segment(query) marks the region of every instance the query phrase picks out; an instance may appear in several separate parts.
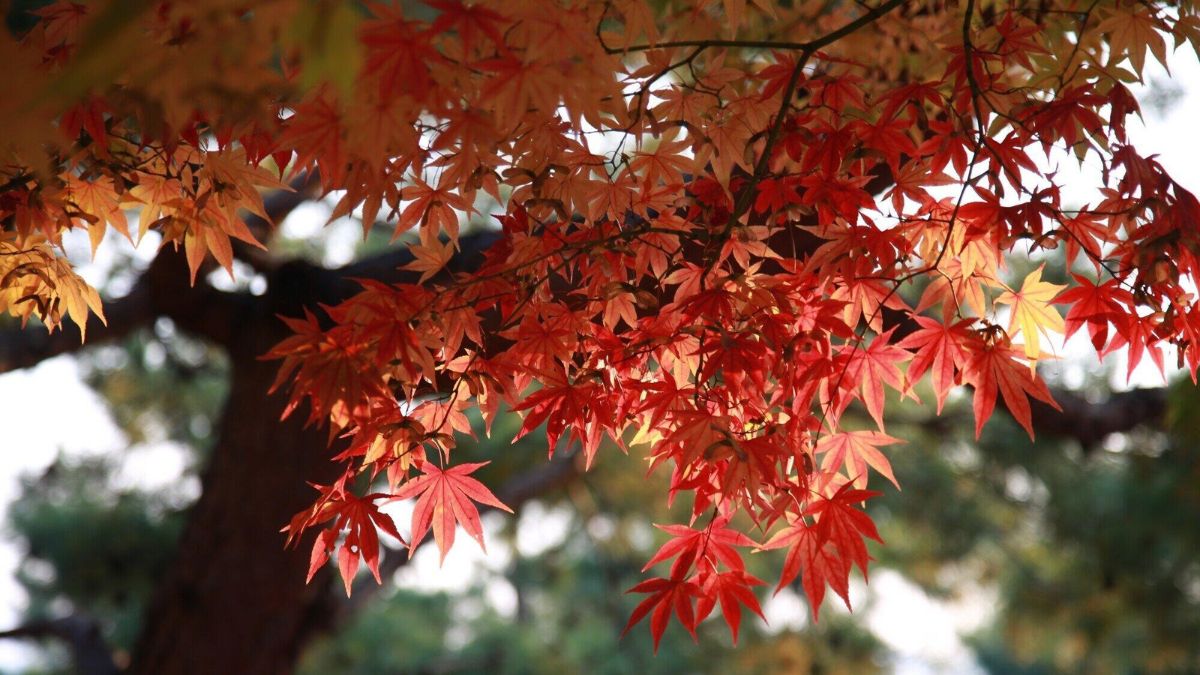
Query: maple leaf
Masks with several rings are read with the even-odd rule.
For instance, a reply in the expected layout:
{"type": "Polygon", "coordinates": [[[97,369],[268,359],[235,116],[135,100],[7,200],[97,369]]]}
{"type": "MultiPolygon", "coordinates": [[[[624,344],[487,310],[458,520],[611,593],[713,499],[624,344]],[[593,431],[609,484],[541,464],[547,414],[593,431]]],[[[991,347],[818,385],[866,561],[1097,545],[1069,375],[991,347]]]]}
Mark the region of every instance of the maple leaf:
{"type": "Polygon", "coordinates": [[[676,577],[669,578],[655,578],[644,581],[629,589],[626,593],[646,593],[651,594],[636,606],[622,632],[622,637],[653,610],[650,623],[650,627],[656,653],[662,636],[669,622],[672,609],[681,623],[696,640],[695,628],[698,622],[694,604],[694,597],[700,592],[695,582],[676,577]]]}
{"type": "Polygon", "coordinates": [[[814,449],[814,454],[825,454],[821,466],[823,470],[834,472],[841,470],[845,466],[847,473],[855,486],[866,487],[868,480],[867,467],[873,468],[899,488],[888,460],[878,449],[879,447],[904,442],[879,431],[840,432],[822,437],[814,449]]]}
{"type": "Polygon", "coordinates": [[[501,32],[505,17],[493,10],[481,5],[468,6],[458,0],[432,0],[429,4],[440,12],[430,28],[430,33],[437,34],[443,33],[452,28],[461,42],[463,50],[468,54],[474,53],[481,42],[480,38],[485,37],[494,45],[504,45],[504,39],[501,32]]]}
{"type": "Polygon", "coordinates": [[[85,221],[89,236],[93,257],[105,233],[108,224],[112,225],[129,240],[130,235],[126,218],[119,205],[119,199],[111,179],[98,179],[90,182],[71,177],[68,184],[68,191],[71,196],[71,201],[78,207],[81,219],[85,221]]]}
{"type": "Polygon", "coordinates": [[[833,495],[816,500],[805,509],[805,514],[818,517],[817,523],[811,526],[800,516],[789,516],[789,524],[763,544],[763,550],[788,548],[776,593],[800,575],[815,621],[819,619],[819,610],[828,584],[850,609],[848,578],[852,565],[857,564],[865,575],[868,557],[863,536],[882,542],[874,525],[866,513],[853,506],[882,493],[872,491],[851,489],[848,483],[838,489],[833,495]]]}
{"type": "Polygon", "coordinates": [[[297,154],[295,165],[298,169],[315,165],[319,168],[321,179],[331,185],[338,184],[345,175],[345,144],[342,117],[334,100],[319,90],[316,95],[296,106],[295,114],[287,120],[286,129],[280,141],[280,146],[294,148],[297,154]]]}
{"type": "Polygon", "coordinates": [[[919,379],[928,371],[932,372],[931,378],[937,402],[937,413],[941,413],[947,395],[955,382],[955,372],[965,366],[967,357],[960,345],[969,341],[971,336],[970,326],[974,323],[973,319],[962,320],[952,324],[946,324],[924,316],[914,316],[913,320],[921,327],[900,341],[897,346],[906,349],[916,349],[909,366],[908,375],[910,381],[919,379]]]}
{"type": "Polygon", "coordinates": [[[1116,331],[1111,342],[1101,355],[1106,355],[1125,346],[1129,348],[1127,360],[1127,382],[1131,376],[1145,354],[1148,353],[1159,372],[1165,378],[1164,355],[1160,337],[1154,334],[1157,323],[1153,317],[1144,317],[1132,312],[1121,314],[1115,323],[1116,331]]]}
{"type": "Polygon", "coordinates": [[[801,203],[801,196],[795,189],[794,182],[783,179],[775,179],[769,178],[761,181],[757,187],[758,193],[752,209],[756,212],[772,212],[781,210],[792,204],[801,203]]]}
{"type": "Polygon", "coordinates": [[[1125,58],[1129,58],[1137,74],[1143,73],[1146,52],[1148,48],[1160,63],[1166,64],[1167,48],[1165,41],[1160,32],[1165,29],[1161,19],[1152,12],[1141,8],[1132,9],[1112,8],[1106,17],[1096,28],[1097,32],[1108,34],[1110,48],[1109,57],[1109,65],[1115,65],[1125,58]]]}
{"type": "Polygon", "coordinates": [[[1058,303],[1067,304],[1069,308],[1065,320],[1065,338],[1069,338],[1086,323],[1090,340],[1098,353],[1105,353],[1105,347],[1108,341],[1110,323],[1120,325],[1128,314],[1128,307],[1134,304],[1132,294],[1120,287],[1116,279],[1111,279],[1101,284],[1097,284],[1084,277],[1072,274],[1078,285],[1062,293],[1057,299],[1058,303]]]}
{"type": "Polygon", "coordinates": [[[933,202],[927,190],[928,187],[933,186],[953,184],[954,180],[949,176],[939,171],[931,174],[927,165],[922,162],[911,161],[904,164],[895,177],[894,186],[883,196],[891,198],[893,208],[898,212],[902,212],[905,197],[923,205],[933,202]]]}
{"type": "Polygon", "coordinates": [[[463,196],[440,184],[436,189],[423,181],[417,181],[412,185],[405,187],[401,192],[401,199],[410,202],[403,210],[393,235],[393,239],[416,225],[421,224],[421,240],[429,246],[435,239],[439,232],[445,232],[449,237],[452,244],[457,242],[459,217],[457,211],[469,212],[473,211],[463,196]]]}
{"type": "Polygon", "coordinates": [[[168,178],[149,173],[138,173],[137,182],[128,193],[128,197],[140,204],[138,241],[150,230],[151,225],[174,214],[185,202],[181,195],[182,186],[177,179],[168,178]]]}
{"type": "Polygon", "coordinates": [[[671,577],[683,573],[706,554],[730,568],[736,570],[745,569],[740,555],[734,547],[748,547],[756,545],[751,539],[742,533],[727,527],[730,520],[730,516],[718,516],[706,528],[696,529],[681,525],[655,525],[661,530],[670,534],[672,538],[667,541],[642,568],[643,573],[658,563],[674,558],[677,560],[672,565],[671,577]]]}
{"type": "Polygon", "coordinates": [[[360,373],[370,370],[369,361],[365,358],[363,344],[346,330],[323,332],[315,314],[306,309],[303,319],[281,318],[294,334],[278,344],[261,359],[283,359],[278,375],[272,386],[272,392],[290,378],[301,395],[294,396],[281,414],[284,419],[299,406],[303,395],[311,399],[310,421],[329,414],[336,429],[344,428],[349,422],[347,412],[360,406],[366,400],[388,391],[380,378],[361,377],[360,373]]]}
{"type": "Polygon", "coordinates": [[[1024,338],[1024,355],[1031,360],[1037,360],[1041,354],[1039,336],[1052,332],[1062,334],[1065,329],[1062,316],[1051,306],[1057,293],[1067,286],[1041,281],[1044,264],[1026,276],[1019,291],[1007,290],[997,297],[996,302],[1011,305],[1011,316],[1008,330],[1010,337],[1015,335],[1014,328],[1018,328],[1024,338]]]}
{"type": "Polygon", "coordinates": [[[30,316],[37,316],[51,332],[60,327],[64,316],[69,317],[80,329],[81,342],[86,339],[87,320],[90,313],[95,314],[102,323],[106,323],[99,294],[77,274],[68,261],[58,256],[46,244],[39,244],[23,250],[0,237],[0,311],[6,311],[26,322],[30,316]]]}
{"type": "Polygon", "coordinates": [[[630,163],[630,170],[638,174],[643,182],[648,185],[654,185],[660,181],[668,185],[682,185],[684,181],[683,175],[693,169],[694,161],[685,155],[684,151],[690,148],[691,144],[688,140],[674,140],[674,134],[663,137],[653,150],[637,152],[630,163]]]}
{"type": "Polygon", "coordinates": [[[818,518],[816,527],[819,539],[831,542],[845,559],[857,565],[865,578],[869,557],[863,537],[883,543],[872,520],[865,512],[854,506],[882,494],[876,491],[853,489],[851,484],[846,484],[837,489],[832,495],[813,501],[805,510],[805,515],[812,515],[818,518]]]}
{"type": "Polygon", "coordinates": [[[993,344],[972,351],[965,373],[965,379],[975,387],[973,406],[976,423],[975,433],[978,438],[984,425],[991,415],[999,392],[1011,414],[1033,439],[1034,435],[1029,397],[1035,398],[1061,411],[1044,383],[1029,367],[1014,359],[1020,354],[1008,346],[993,344]]]}
{"type": "Polygon", "coordinates": [[[855,349],[851,354],[851,361],[847,369],[860,379],[862,401],[880,429],[884,427],[883,411],[885,402],[884,393],[884,383],[903,393],[907,387],[902,374],[897,364],[910,358],[910,353],[898,346],[888,344],[895,329],[891,329],[872,340],[865,348],[855,349]]]}
{"type": "Polygon", "coordinates": [[[377,493],[359,497],[345,490],[344,480],[328,486],[317,486],[322,495],[315,507],[298,513],[284,530],[288,533],[288,544],[295,542],[306,528],[330,520],[336,520],[332,526],[323,530],[314,541],[306,582],[311,582],[313,577],[329,558],[335,547],[338,534],[343,530],[348,531],[338,553],[338,567],[347,595],[351,594],[353,581],[360,559],[366,563],[377,582],[381,582],[378,566],[379,562],[378,530],[382,530],[395,538],[403,545],[407,544],[397,530],[390,516],[381,512],[374,501],[387,495],[377,493]]]}
{"type": "Polygon", "coordinates": [[[850,562],[838,553],[835,547],[828,541],[822,541],[815,528],[798,517],[789,526],[776,534],[763,545],[764,549],[788,548],[779,583],[776,588],[776,594],[799,576],[815,621],[819,621],[819,613],[827,585],[849,606],[849,584],[850,562]]]}
{"type": "MultiPolygon", "coordinates": [[[[380,5],[376,12],[376,17],[367,23],[361,31],[361,42],[368,52],[362,70],[362,76],[375,78],[381,97],[396,91],[403,91],[416,100],[423,100],[432,85],[429,70],[431,62],[435,63],[439,55],[429,42],[431,36],[424,31],[414,30],[419,25],[404,19],[400,11],[380,5]]],[[[454,3],[447,2],[438,7],[443,11],[455,11],[454,3]]],[[[444,28],[455,20],[452,16],[447,16],[440,19],[444,28]]]]}
{"type": "Polygon", "coordinates": [[[420,468],[424,474],[411,479],[391,496],[395,499],[417,498],[412,518],[410,557],[431,528],[442,560],[453,544],[456,526],[460,523],[466,532],[485,549],[482,527],[478,511],[473,502],[483,504],[511,513],[511,509],[498,500],[488,488],[468,475],[490,462],[462,464],[443,470],[433,462],[425,461],[420,468]]]}
{"type": "Polygon", "coordinates": [[[419,284],[424,282],[441,271],[454,255],[456,251],[454,244],[448,241],[444,243],[434,238],[430,241],[413,244],[409,249],[414,257],[413,261],[403,266],[402,269],[422,272],[418,280],[419,284]]]}
{"type": "MultiPolygon", "coordinates": [[[[588,417],[589,404],[594,403],[597,392],[596,386],[589,381],[569,382],[561,372],[556,369],[547,372],[542,378],[543,384],[542,388],[530,395],[521,403],[513,408],[514,412],[529,411],[524,416],[524,421],[515,438],[519,439],[543,423],[547,422],[547,445],[552,454],[563,432],[573,421],[582,421],[588,417]]],[[[586,454],[586,463],[590,466],[594,453],[594,449],[586,454]]]]}
{"type": "Polygon", "coordinates": [[[752,589],[753,586],[766,585],[763,581],[739,569],[707,575],[700,589],[700,595],[697,601],[695,615],[697,622],[703,621],[711,612],[716,602],[720,601],[723,617],[731,632],[733,644],[737,645],[741,618],[741,605],[745,605],[766,622],[766,618],[752,589]]]}

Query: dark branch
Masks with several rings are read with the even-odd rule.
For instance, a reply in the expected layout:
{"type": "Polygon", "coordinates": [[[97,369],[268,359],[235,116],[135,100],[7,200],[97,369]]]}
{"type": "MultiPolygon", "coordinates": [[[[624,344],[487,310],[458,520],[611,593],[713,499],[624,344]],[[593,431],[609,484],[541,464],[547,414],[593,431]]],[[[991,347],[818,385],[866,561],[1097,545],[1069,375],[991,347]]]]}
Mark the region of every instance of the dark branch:
{"type": "Polygon", "coordinates": [[[604,47],[607,53],[614,54],[680,47],[717,48],[743,48],[769,50],[815,52],[846,37],[877,20],[902,4],[904,0],[889,0],[840,28],[819,38],[805,42],[758,40],[686,40],[637,45],[619,49],[604,47]]]}
{"type": "Polygon", "coordinates": [[[29,638],[34,639],[55,638],[65,642],[70,646],[75,672],[83,675],[116,675],[119,671],[112,657],[111,652],[102,635],[98,623],[92,618],[76,614],[59,619],[34,621],[12,629],[0,632],[0,638],[29,638]]]}
{"type": "MultiPolygon", "coordinates": [[[[31,367],[49,358],[65,353],[74,352],[83,346],[78,326],[73,323],[64,321],[60,330],[50,333],[37,326],[20,327],[15,326],[0,330],[0,373],[31,367]]],[[[151,292],[146,284],[138,283],[130,293],[123,297],[104,304],[108,323],[104,325],[96,315],[89,315],[87,321],[88,345],[102,344],[122,339],[139,328],[149,324],[154,318],[149,297],[151,292]]]]}
{"type": "MultiPolygon", "coordinates": [[[[237,339],[239,317],[253,306],[248,295],[218,291],[203,281],[202,274],[194,286],[190,283],[183,251],[167,245],[157,255],[147,270],[141,274],[128,295],[104,303],[107,325],[91,314],[87,321],[87,346],[117,341],[152,323],[159,317],[166,317],[193,334],[227,346],[237,339]]],[[[16,326],[0,329],[0,373],[30,367],[57,355],[75,352],[84,346],[78,326],[68,321],[52,334],[34,325],[24,328],[16,326]]],[[[266,212],[276,223],[314,194],[314,179],[306,177],[293,182],[294,191],[277,191],[264,200],[266,212]]],[[[255,267],[264,266],[274,271],[278,264],[251,247],[245,249],[260,255],[255,267]]],[[[256,216],[247,216],[247,223],[251,228],[265,231],[266,223],[256,216]]]]}
{"type": "Polygon", "coordinates": [[[1167,407],[1167,390],[1163,388],[1142,388],[1113,394],[1101,401],[1091,401],[1076,392],[1061,390],[1053,392],[1054,397],[1061,407],[1061,412],[1041,402],[1032,401],[1032,423],[1036,434],[1070,438],[1078,440],[1085,450],[1094,448],[1110,434],[1130,431],[1141,426],[1162,427],[1167,407]]]}

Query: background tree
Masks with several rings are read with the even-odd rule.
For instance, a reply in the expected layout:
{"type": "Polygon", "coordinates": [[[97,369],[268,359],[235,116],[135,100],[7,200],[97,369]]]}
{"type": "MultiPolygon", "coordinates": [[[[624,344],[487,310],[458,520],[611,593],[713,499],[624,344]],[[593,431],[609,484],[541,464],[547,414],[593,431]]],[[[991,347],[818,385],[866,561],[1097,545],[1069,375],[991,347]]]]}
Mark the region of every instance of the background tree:
{"type": "MultiPolygon", "coordinates": [[[[816,616],[827,586],[847,601],[851,567],[867,568],[866,540],[880,538],[863,505],[870,471],[895,481],[883,448],[898,441],[884,430],[888,391],[904,399],[927,371],[939,410],[958,383],[970,386],[977,437],[999,399],[1032,437],[1035,419],[1053,429],[1095,418],[1090,434],[1128,430],[1154,407],[1100,417],[1081,399],[1056,402],[1036,370],[1046,340],[1085,329],[1099,354],[1128,346],[1133,364],[1171,342],[1194,374],[1200,355],[1191,285],[1200,201],[1128,143],[1124,125],[1147,53],[1164,62],[1167,39],[1195,44],[1197,19],[1191,4],[946,6],[890,1],[875,6],[722,2],[653,7],[634,2],[487,6],[438,1],[426,9],[332,3],[280,3],[259,7],[55,3],[13,18],[3,46],[16,94],[4,102],[2,304],[13,316],[58,328],[70,317],[92,340],[109,341],[164,318],[228,353],[231,389],[202,488],[133,653],[133,671],[287,671],[306,637],[336,615],[324,583],[300,589],[290,553],[244,556],[292,512],[290,540],[317,526],[309,577],[333,556],[349,592],[361,560],[378,572],[378,530],[401,536],[380,503],[416,497],[409,547],[431,534],[444,555],[459,523],[480,539],[476,504],[506,509],[575,473],[577,458],[558,441],[577,442],[588,466],[605,440],[644,449],[690,509],[651,560],[663,570],[633,588],[644,595],[626,629],[647,618],[656,647],[673,616],[690,632],[718,606],[736,638],[740,614],[759,612],[742,549],[785,549],[779,587],[799,579],[816,616]],[[412,244],[334,269],[259,253],[272,223],[310,195],[337,193],[335,212],[418,232],[412,244]],[[106,306],[57,253],[63,231],[85,227],[96,247],[109,227],[128,232],[123,206],[140,207],[139,233],[156,232],[165,246],[127,294],[106,306]],[[473,407],[492,425],[503,403],[523,414],[520,436],[543,424],[556,461],[487,488],[454,448],[473,407]],[[1029,153],[1055,147],[1103,163],[1095,195],[1078,209],[1029,153]],[[235,257],[262,275],[259,289],[221,291],[204,278],[217,263],[232,274],[235,257]],[[460,233],[460,219],[489,196],[498,203],[500,230],[460,233]],[[1016,251],[1044,262],[1017,278],[1003,274],[1004,254],[1016,251]],[[1051,283],[1045,252],[1062,248],[1070,284],[1051,283]],[[300,424],[305,417],[343,437],[330,467],[325,433],[300,424]],[[300,510],[305,479],[318,484],[316,504],[300,510]],[[270,381],[292,392],[263,402],[270,381]],[[294,191],[261,197],[288,177],[294,191]]],[[[5,341],[4,368],[21,367],[75,345],[67,331],[5,341]]]]}

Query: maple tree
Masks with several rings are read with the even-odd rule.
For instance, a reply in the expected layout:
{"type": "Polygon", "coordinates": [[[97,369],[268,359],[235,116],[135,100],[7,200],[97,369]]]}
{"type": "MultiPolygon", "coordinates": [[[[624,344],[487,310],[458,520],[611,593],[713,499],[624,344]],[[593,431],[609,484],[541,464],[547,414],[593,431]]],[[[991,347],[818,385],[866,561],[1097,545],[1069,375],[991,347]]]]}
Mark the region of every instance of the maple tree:
{"type": "Polygon", "coordinates": [[[690,631],[719,605],[736,638],[742,606],[761,614],[742,549],[786,548],[779,587],[799,577],[816,616],[827,585],[846,601],[852,566],[866,574],[874,526],[861,507],[871,471],[895,481],[882,447],[898,442],[885,430],[889,397],[914,397],[926,371],[939,409],[956,386],[970,387],[978,436],[999,400],[1032,437],[1031,399],[1057,406],[1036,368],[1054,342],[1085,327],[1099,356],[1127,346],[1131,370],[1148,353],[1158,366],[1169,343],[1195,379],[1200,360],[1200,308],[1191,290],[1200,252],[1197,198],[1129,143],[1125,126],[1148,55],[1164,65],[1170,45],[1200,47],[1200,16],[1194,3],[1074,2],[766,2],[430,2],[421,8],[375,3],[273,2],[254,7],[208,2],[52,3],[34,10],[31,25],[0,40],[13,94],[0,103],[4,135],[0,165],[0,309],[55,330],[68,318],[83,329],[104,317],[99,297],[61,255],[63,233],[85,228],[95,250],[109,227],[133,239],[124,210],[139,210],[137,238],[155,232],[167,250],[181,249],[191,279],[257,256],[272,218],[262,191],[292,187],[334,199],[333,216],[385,223],[408,242],[401,275],[361,273],[356,293],[338,303],[281,311],[292,334],[262,356],[280,363],[276,385],[345,446],[332,455],[340,473],[285,528],[292,540],[317,527],[310,576],[335,553],[348,590],[360,560],[378,577],[380,530],[405,540],[381,505],[416,497],[409,551],[431,530],[444,556],[458,524],[483,544],[477,504],[508,508],[454,456],[455,434],[469,432],[465,410],[477,407],[489,423],[503,406],[524,414],[523,436],[544,424],[550,455],[575,442],[590,467],[605,443],[643,454],[651,471],[670,472],[670,497],[690,500],[691,521],[663,527],[671,538],[646,568],[671,561],[669,569],[631,589],[648,595],[629,623],[648,617],[656,642],[673,616],[690,631]],[[1101,165],[1089,202],[1070,203],[1053,164],[1079,160],[1101,165]],[[1032,256],[1043,265],[1020,280],[1005,280],[1006,256],[1032,256]],[[495,214],[495,232],[460,232],[461,219],[495,214]],[[1070,286],[1043,281],[1047,264],[1073,271],[1070,286]],[[874,429],[846,413],[861,404],[874,429]]]}

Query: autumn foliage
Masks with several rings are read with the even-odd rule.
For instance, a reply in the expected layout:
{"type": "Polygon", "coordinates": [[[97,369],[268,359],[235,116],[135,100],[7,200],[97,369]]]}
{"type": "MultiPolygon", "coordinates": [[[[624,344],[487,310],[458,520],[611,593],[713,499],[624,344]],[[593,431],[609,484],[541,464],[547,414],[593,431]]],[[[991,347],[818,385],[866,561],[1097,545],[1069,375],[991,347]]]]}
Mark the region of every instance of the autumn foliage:
{"type": "Polygon", "coordinates": [[[872,473],[896,482],[883,449],[902,442],[886,432],[887,408],[926,378],[938,410],[959,387],[973,400],[977,434],[1000,402],[1032,436],[1031,400],[1056,405],[1036,367],[1063,337],[1084,329],[1099,356],[1127,348],[1131,369],[1147,355],[1160,366],[1168,343],[1194,376],[1200,363],[1200,303],[1192,291],[1200,254],[1200,201],[1128,141],[1125,123],[1139,109],[1128,87],[1173,48],[1200,46],[1196,4],[1092,0],[836,3],[764,0],[428,2],[424,5],[287,1],[257,4],[204,2],[51,3],[0,43],[9,82],[0,105],[0,309],[55,329],[66,317],[82,326],[101,303],[61,255],[62,233],[83,227],[97,246],[110,226],[132,240],[156,231],[164,246],[183,247],[193,279],[260,243],[242,216],[266,216],[261,195],[309,172],[342,216],[389,223],[411,252],[406,284],[363,281],[361,292],[342,304],[284,318],[295,334],[265,356],[282,362],[278,383],[337,439],[344,474],[286,527],[290,538],[321,527],[311,554],[313,572],[335,555],[347,587],[361,560],[378,576],[380,529],[414,549],[431,531],[444,557],[458,526],[483,544],[478,505],[507,509],[454,453],[456,434],[471,433],[466,411],[476,407],[488,423],[504,407],[524,416],[521,436],[545,426],[549,453],[574,452],[589,466],[610,446],[644,456],[649,470],[670,474],[669,495],[690,505],[690,521],[660,527],[670,537],[649,563],[630,627],[647,616],[656,641],[673,616],[690,632],[719,605],[736,640],[742,609],[762,615],[743,556],[761,548],[787,551],[778,588],[799,579],[816,616],[828,586],[848,604],[851,567],[867,572],[875,526],[862,508],[872,473]],[[1085,204],[1066,200],[1058,166],[1084,161],[1099,168],[1085,204]],[[483,234],[460,232],[460,222],[491,216],[498,231],[478,256],[465,252],[483,234]],[[415,498],[412,526],[403,534],[380,506],[415,498]],[[1041,265],[1020,279],[1005,273],[1010,256],[1030,257],[1041,265]]]}

